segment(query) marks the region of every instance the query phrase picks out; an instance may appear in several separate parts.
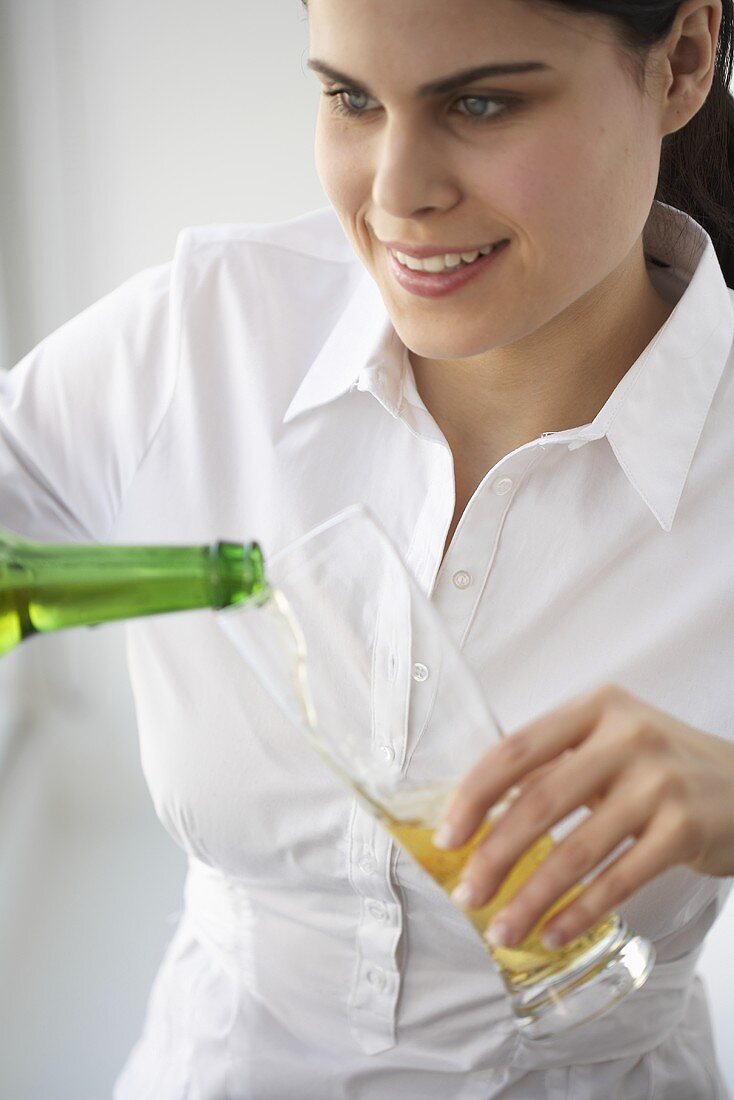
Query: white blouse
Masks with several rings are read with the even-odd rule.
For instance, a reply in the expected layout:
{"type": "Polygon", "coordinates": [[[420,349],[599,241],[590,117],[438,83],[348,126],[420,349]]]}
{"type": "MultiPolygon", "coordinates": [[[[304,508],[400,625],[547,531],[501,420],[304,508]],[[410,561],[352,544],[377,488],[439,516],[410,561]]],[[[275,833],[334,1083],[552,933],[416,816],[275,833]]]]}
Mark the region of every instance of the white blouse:
{"type": "MultiPolygon", "coordinates": [[[[56,541],[185,542],[257,539],[268,556],[355,501],[367,503],[443,616],[508,731],[604,681],[613,681],[684,721],[725,739],[734,737],[734,303],[707,233],[686,214],[661,205],[672,243],[680,233],[678,267],[650,267],[651,279],[676,309],[590,423],[532,440],[508,454],[487,473],[468,504],[443,563],[440,558],[455,506],[452,451],[417,392],[410,362],[378,291],[329,206],[279,224],[222,225],[182,231],[173,261],[137,275],[44,340],[0,382],[0,523],[30,537],[56,541]]],[[[136,701],[144,773],[161,822],[190,858],[183,913],[152,990],[142,1035],[117,1082],[114,1100],[646,1100],[719,1100],[726,1096],[714,1054],[706,994],[694,967],[704,939],[732,883],[673,867],[617,908],[632,929],[654,940],[658,962],[646,985],[599,1019],[550,1043],[535,1045],[517,1032],[499,975],[466,918],[360,806],[286,721],[208,610],[138,620],[128,627],[129,663],[136,701]]],[[[650,237],[647,252],[670,262],[669,243],[650,237]]]]}

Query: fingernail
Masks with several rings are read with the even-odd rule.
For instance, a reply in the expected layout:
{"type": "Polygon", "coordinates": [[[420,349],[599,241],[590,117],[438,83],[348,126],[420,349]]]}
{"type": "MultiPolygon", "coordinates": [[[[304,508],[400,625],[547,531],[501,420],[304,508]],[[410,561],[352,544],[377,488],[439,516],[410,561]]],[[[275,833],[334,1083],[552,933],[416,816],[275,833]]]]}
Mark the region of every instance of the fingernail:
{"type": "Polygon", "coordinates": [[[451,895],[452,900],[462,909],[472,907],[473,897],[473,890],[468,882],[461,882],[454,890],[451,895]]]}
{"type": "Polygon", "coordinates": [[[453,847],[453,843],[454,831],[451,825],[447,822],[442,822],[432,835],[432,842],[434,846],[440,849],[448,849],[453,847]]]}
{"type": "Polygon", "coordinates": [[[492,946],[497,947],[507,946],[510,941],[510,927],[508,923],[500,921],[495,921],[489,927],[485,933],[485,938],[492,946]]]}
{"type": "Polygon", "coordinates": [[[564,938],[560,930],[550,929],[542,933],[541,938],[542,945],[550,950],[554,949],[560,946],[564,938]]]}

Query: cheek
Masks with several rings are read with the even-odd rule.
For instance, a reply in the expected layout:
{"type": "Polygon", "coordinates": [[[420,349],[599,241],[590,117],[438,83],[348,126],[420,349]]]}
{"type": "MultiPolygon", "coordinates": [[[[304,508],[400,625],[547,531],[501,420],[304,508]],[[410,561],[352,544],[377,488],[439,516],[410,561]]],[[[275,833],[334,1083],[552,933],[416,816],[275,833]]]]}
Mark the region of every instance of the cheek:
{"type": "Polygon", "coordinates": [[[359,158],[359,147],[351,138],[342,133],[335,133],[333,128],[319,124],[316,130],[314,153],[316,171],[324,191],[333,207],[337,210],[347,211],[355,209],[364,203],[363,171],[359,158]]]}
{"type": "Polygon", "coordinates": [[[481,188],[496,209],[504,212],[510,222],[515,222],[521,237],[527,237],[532,252],[541,264],[552,261],[556,271],[564,255],[572,269],[583,270],[603,264],[605,254],[614,259],[634,241],[639,231],[640,211],[643,225],[655,190],[656,175],[652,182],[652,192],[647,203],[648,180],[639,170],[640,158],[645,156],[640,136],[634,138],[607,123],[585,113],[571,120],[527,134],[521,142],[516,139],[491,160],[492,170],[481,180],[475,175],[475,186],[481,188]]]}
{"type": "Polygon", "coordinates": [[[570,133],[567,126],[562,134],[552,129],[528,135],[527,139],[508,148],[506,159],[500,159],[492,173],[492,180],[488,187],[517,219],[519,225],[543,235],[565,235],[585,217],[589,209],[594,208],[610,183],[605,153],[600,151],[589,134],[570,133]]]}

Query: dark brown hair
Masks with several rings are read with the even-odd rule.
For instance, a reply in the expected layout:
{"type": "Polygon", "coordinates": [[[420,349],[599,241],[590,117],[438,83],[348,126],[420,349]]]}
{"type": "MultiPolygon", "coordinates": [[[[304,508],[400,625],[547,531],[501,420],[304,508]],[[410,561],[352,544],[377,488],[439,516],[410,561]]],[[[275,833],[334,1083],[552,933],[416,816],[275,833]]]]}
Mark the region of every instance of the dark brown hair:
{"type": "MultiPolygon", "coordinates": [[[[717,46],[713,83],[705,103],[683,128],[663,138],[659,176],[655,199],[688,213],[709,233],[728,286],[734,289],[734,99],[729,89],[734,61],[734,0],[722,0],[722,19],[717,46]]],[[[522,0],[542,7],[563,8],[579,14],[607,18],[614,30],[620,55],[641,91],[645,92],[649,56],[653,49],[664,41],[672,27],[682,0],[522,0]]],[[[306,10],[308,0],[300,0],[306,10]]]]}

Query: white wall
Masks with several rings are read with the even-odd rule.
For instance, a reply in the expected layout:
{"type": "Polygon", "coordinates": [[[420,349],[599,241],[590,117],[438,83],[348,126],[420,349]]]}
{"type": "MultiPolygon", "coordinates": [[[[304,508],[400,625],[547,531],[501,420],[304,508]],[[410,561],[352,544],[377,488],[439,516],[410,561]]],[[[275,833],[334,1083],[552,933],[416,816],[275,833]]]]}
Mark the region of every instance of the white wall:
{"type": "MultiPolygon", "coordinates": [[[[0,0],[0,364],[10,366],[47,333],[141,268],[169,259],[179,227],[208,222],[279,220],[325,204],[311,156],[318,83],[304,71],[308,35],[298,0],[0,0]]],[[[0,661],[0,811],[0,1098],[6,1100],[95,1100],[110,1095],[112,1082],[140,1030],[147,992],[179,910],[184,860],[155,818],[141,775],[132,705],[124,664],[121,626],[38,639],[0,661]]],[[[709,936],[704,970],[713,992],[721,1057],[734,1089],[734,1056],[724,1041],[734,997],[724,978],[734,971],[734,905],[709,936]]]]}

